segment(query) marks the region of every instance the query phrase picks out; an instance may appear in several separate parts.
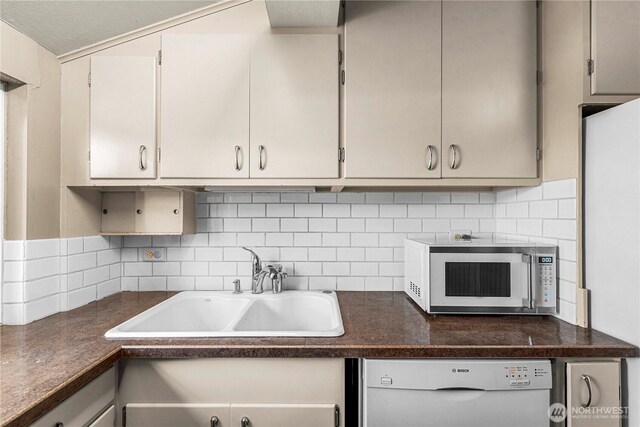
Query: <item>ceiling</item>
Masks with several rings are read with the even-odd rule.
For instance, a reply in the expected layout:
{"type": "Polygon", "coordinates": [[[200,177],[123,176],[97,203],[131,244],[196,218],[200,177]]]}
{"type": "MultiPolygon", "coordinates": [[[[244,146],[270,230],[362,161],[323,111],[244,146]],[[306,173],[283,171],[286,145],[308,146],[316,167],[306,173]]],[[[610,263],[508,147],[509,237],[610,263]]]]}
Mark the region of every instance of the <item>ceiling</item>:
{"type": "Polygon", "coordinates": [[[135,1],[119,0],[0,0],[0,19],[37,42],[55,54],[60,55],[163,20],[215,3],[221,0],[141,0],[135,1]]]}

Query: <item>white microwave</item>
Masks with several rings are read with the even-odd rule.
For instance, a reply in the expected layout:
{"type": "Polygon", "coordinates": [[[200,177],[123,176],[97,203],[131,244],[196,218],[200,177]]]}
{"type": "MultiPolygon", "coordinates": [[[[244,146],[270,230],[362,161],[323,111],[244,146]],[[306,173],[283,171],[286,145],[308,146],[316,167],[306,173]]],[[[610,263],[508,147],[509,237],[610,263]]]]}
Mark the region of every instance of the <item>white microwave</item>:
{"type": "Polygon", "coordinates": [[[487,314],[530,314],[539,315],[556,313],[557,277],[556,271],[557,247],[552,245],[529,243],[497,243],[490,241],[440,244],[418,239],[405,239],[405,263],[404,290],[422,309],[430,313],[487,314]]]}

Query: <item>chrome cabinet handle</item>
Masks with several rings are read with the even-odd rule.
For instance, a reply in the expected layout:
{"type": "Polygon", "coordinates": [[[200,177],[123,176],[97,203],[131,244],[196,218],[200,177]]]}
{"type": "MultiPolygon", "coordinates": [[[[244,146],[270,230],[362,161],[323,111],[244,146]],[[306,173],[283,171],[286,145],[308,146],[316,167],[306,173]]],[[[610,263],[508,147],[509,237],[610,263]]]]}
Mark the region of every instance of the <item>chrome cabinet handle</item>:
{"type": "Polygon", "coordinates": [[[266,165],[266,162],[263,162],[263,154],[265,150],[265,148],[263,145],[259,145],[258,147],[259,153],[259,170],[264,170],[266,165]]]}
{"type": "Polygon", "coordinates": [[[139,169],[144,172],[147,168],[147,158],[146,153],[147,149],[146,146],[142,145],[139,148],[139,169]]]}
{"type": "Polygon", "coordinates": [[[250,427],[250,421],[247,417],[243,417],[241,420],[241,427],[250,427]]]}
{"type": "Polygon", "coordinates": [[[219,423],[219,418],[216,416],[212,416],[210,422],[210,427],[217,427],[219,423]]]}
{"type": "Polygon", "coordinates": [[[426,149],[428,157],[426,169],[429,170],[433,170],[434,168],[434,161],[433,156],[434,148],[432,145],[428,145],[426,149]]]}
{"type": "Polygon", "coordinates": [[[457,146],[452,144],[449,148],[450,148],[449,165],[450,169],[456,169],[458,168],[457,157],[457,146]]]}
{"type": "Polygon", "coordinates": [[[240,172],[241,168],[239,161],[239,157],[241,150],[240,146],[235,145],[235,170],[240,172]]]}
{"type": "Polygon", "coordinates": [[[588,393],[588,399],[586,405],[585,403],[581,403],[582,408],[587,408],[591,406],[592,398],[592,392],[591,379],[589,375],[584,374],[580,376],[582,377],[581,378],[585,383],[587,387],[588,393]]]}

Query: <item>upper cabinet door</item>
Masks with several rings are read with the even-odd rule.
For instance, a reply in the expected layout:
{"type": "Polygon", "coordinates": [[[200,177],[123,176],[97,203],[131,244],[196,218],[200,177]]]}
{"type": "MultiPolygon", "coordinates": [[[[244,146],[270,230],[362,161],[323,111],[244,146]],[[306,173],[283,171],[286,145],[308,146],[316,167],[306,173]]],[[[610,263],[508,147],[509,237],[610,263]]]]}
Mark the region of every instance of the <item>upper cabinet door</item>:
{"type": "Polygon", "coordinates": [[[339,91],[338,35],[304,35],[277,35],[259,36],[254,41],[251,58],[250,121],[251,143],[251,159],[250,166],[252,178],[337,178],[339,171],[338,159],[339,137],[339,91]]]}
{"type": "Polygon", "coordinates": [[[249,107],[250,37],[243,35],[169,35],[162,38],[161,95],[161,177],[166,178],[247,178],[249,174],[249,107]]]}
{"type": "Polygon", "coordinates": [[[640,2],[636,0],[629,1],[591,0],[591,58],[593,62],[593,71],[591,77],[591,94],[598,95],[640,95],[640,2]]]}
{"type": "Polygon", "coordinates": [[[91,58],[90,123],[90,178],[156,178],[156,57],[130,57],[96,56],[91,58]]]}
{"type": "Polygon", "coordinates": [[[345,24],[345,69],[346,73],[345,92],[345,176],[351,178],[440,178],[441,171],[441,3],[432,1],[352,1],[346,3],[345,24]]]}
{"type": "Polygon", "coordinates": [[[529,178],[537,176],[536,148],[537,109],[536,60],[536,6],[534,1],[443,1],[442,36],[442,123],[442,177],[487,178],[529,178]]]}

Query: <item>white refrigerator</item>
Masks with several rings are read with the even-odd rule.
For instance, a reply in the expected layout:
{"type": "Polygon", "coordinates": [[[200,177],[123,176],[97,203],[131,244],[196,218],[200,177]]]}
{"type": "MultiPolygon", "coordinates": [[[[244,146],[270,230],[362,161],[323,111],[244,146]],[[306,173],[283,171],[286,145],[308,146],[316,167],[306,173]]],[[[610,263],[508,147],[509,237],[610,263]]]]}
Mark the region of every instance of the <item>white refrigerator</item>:
{"type": "MultiPolygon", "coordinates": [[[[590,313],[591,327],[640,347],[640,98],[587,117],[584,122],[584,284],[590,292],[590,313]]],[[[640,426],[640,360],[628,358],[623,365],[623,406],[629,406],[629,418],[622,423],[631,427],[640,426]]]]}

